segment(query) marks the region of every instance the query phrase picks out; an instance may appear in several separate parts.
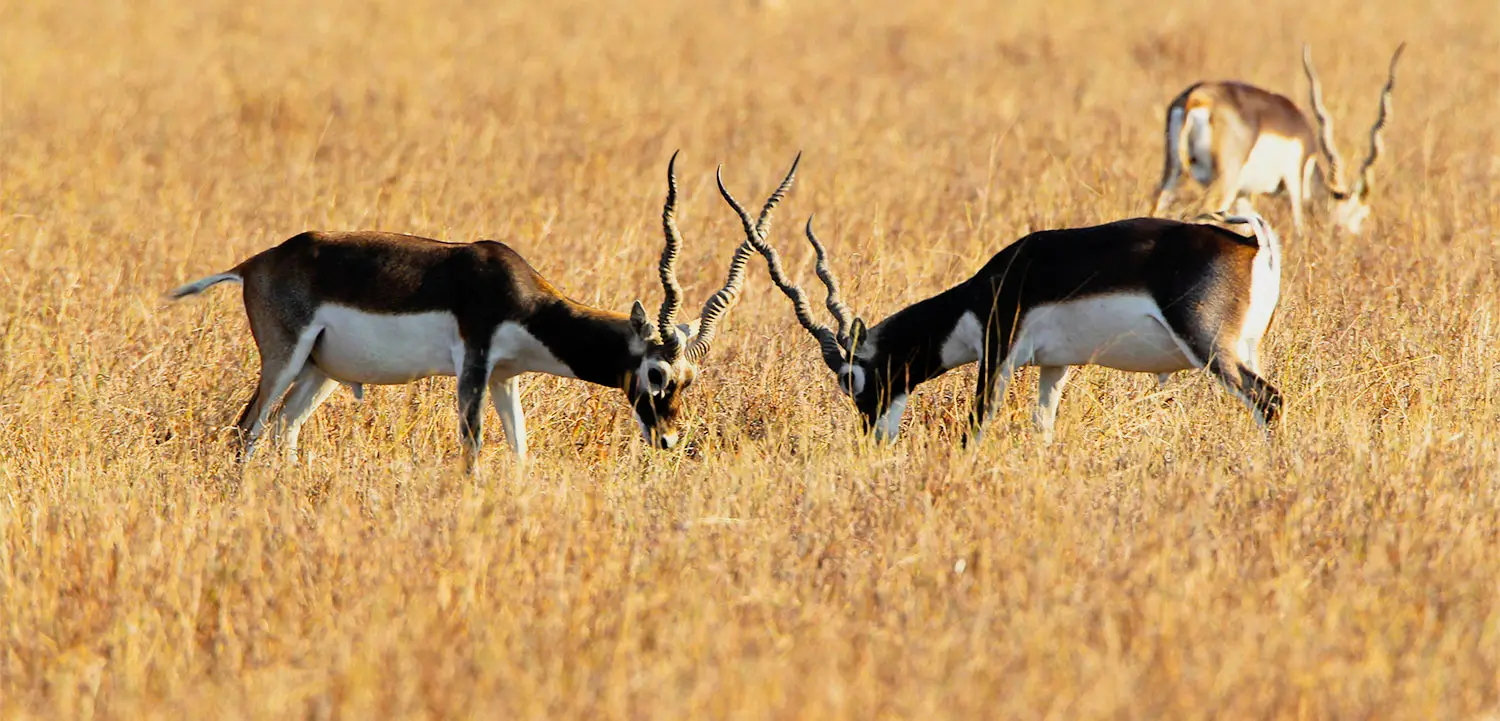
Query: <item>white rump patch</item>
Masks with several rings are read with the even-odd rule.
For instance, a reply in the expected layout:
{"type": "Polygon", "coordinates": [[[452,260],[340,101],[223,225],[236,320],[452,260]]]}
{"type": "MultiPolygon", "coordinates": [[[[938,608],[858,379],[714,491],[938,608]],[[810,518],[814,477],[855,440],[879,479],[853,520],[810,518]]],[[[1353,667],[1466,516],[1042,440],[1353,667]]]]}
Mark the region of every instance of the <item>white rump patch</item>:
{"type": "Polygon", "coordinates": [[[1006,364],[1009,368],[1029,365],[1052,366],[1097,365],[1133,372],[1166,373],[1197,368],[1184,351],[1185,344],[1172,333],[1154,299],[1145,294],[1112,294],[1038,306],[1026,313],[1006,364]]]}
{"type": "Polygon", "coordinates": [[[1198,182],[1206,186],[1212,182],[1216,171],[1212,154],[1212,134],[1210,124],[1210,110],[1201,106],[1187,113],[1187,122],[1189,165],[1189,171],[1198,182]]]}
{"type": "Polygon", "coordinates": [[[456,376],[464,351],[456,319],[451,313],[440,311],[410,314],[379,314],[333,304],[319,306],[311,326],[322,328],[322,334],[312,353],[312,359],[325,374],[345,384],[401,384],[425,377],[440,375],[456,376]]]}
{"type": "Polygon", "coordinates": [[[1259,372],[1258,348],[1261,341],[1267,331],[1279,300],[1281,273],[1279,240],[1275,235],[1275,231],[1267,226],[1263,244],[1256,254],[1252,267],[1250,300],[1242,327],[1239,342],[1236,349],[1242,360],[1250,364],[1252,370],[1259,372]]]}

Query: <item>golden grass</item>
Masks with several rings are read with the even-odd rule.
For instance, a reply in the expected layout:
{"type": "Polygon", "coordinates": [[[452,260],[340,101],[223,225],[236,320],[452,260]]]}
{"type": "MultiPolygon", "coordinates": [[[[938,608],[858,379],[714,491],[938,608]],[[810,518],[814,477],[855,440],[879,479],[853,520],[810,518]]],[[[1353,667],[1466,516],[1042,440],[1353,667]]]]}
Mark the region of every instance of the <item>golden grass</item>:
{"type": "MultiPolygon", "coordinates": [[[[1264,0],[1258,3],[973,2],[589,3],[213,2],[94,3],[0,0],[0,716],[261,718],[1484,717],[1500,704],[1500,322],[1496,238],[1500,220],[1500,14],[1485,0],[1438,3],[1264,0]],[[979,451],[954,448],[971,395],[972,368],[922,388],[896,448],[860,448],[852,414],[757,261],[745,296],[688,401],[694,428],[685,453],[644,450],[617,393],[541,377],[524,386],[535,466],[519,480],[492,413],[480,482],[458,474],[452,380],[374,389],[362,406],[341,392],[308,423],[300,467],[265,460],[237,469],[225,432],[251,387],[257,362],[235,288],[169,307],[159,294],[309,228],[380,228],[458,240],[505,239],[575,298],[617,309],[660,300],[654,269],[666,157],[683,148],[684,282],[696,304],[719,282],[739,230],[711,187],[718,161],[742,197],[764,196],[797,149],[808,155],[772,235],[801,279],[812,279],[799,222],[816,211],[853,305],[871,320],[964,278],[1000,247],[1029,230],[1140,215],[1158,173],[1164,103],[1192,80],[1236,76],[1302,97],[1298,45],[1313,41],[1346,156],[1357,162],[1390,49],[1407,40],[1373,228],[1364,238],[1287,234],[1286,292],[1264,354],[1290,404],[1277,441],[1263,444],[1243,408],[1203,376],[1184,375],[1160,392],[1151,378],[1089,368],[1066,389],[1055,447],[1042,447],[1029,423],[1035,371],[1024,372],[979,451]]],[[[1259,204],[1282,227],[1283,204],[1259,204]]]]}

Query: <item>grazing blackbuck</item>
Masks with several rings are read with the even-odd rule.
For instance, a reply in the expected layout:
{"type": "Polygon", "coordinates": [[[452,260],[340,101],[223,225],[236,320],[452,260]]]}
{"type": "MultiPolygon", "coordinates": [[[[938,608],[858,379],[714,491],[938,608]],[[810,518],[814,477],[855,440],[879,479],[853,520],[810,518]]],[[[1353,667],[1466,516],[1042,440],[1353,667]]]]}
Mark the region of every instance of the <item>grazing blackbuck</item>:
{"type": "Polygon", "coordinates": [[[1332,121],[1327,112],[1309,48],[1304,46],[1303,63],[1309,84],[1310,104],[1318,125],[1317,133],[1299,108],[1285,96],[1240,82],[1200,82],[1187,88],[1171,102],[1167,112],[1164,168],[1151,215],[1160,215],[1173,198],[1184,175],[1190,175],[1208,189],[1204,205],[1211,211],[1223,212],[1250,196],[1284,192],[1291,206],[1295,231],[1302,232],[1305,201],[1323,197],[1334,225],[1356,235],[1370,212],[1370,195],[1374,185],[1373,168],[1383,149],[1382,132],[1390,117],[1396,65],[1405,46],[1401,44],[1391,58],[1386,82],[1381,92],[1378,116],[1370,131],[1369,150],[1351,190],[1345,183],[1340,156],[1334,143],[1332,121]],[[1319,171],[1317,159],[1320,146],[1327,167],[1319,171]]]}
{"type": "MultiPolygon", "coordinates": [[[[430,376],[458,376],[459,428],[466,470],[473,470],[480,447],[484,396],[488,388],[514,453],[524,460],[527,445],[517,377],[528,372],[548,373],[623,390],[646,441],[662,449],[674,447],[680,433],[681,393],[691,385],[724,317],[737,302],[753,247],[749,238],[736,249],[725,285],[708,299],[697,321],[678,323],[683,294],[676,278],[676,263],[682,242],[675,220],[677,185],[674,154],[668,168],[668,189],[662,217],[665,243],[658,268],[665,296],[654,323],[639,300],[628,314],[591,307],[570,299],[506,244],[493,241],[454,243],[385,232],[305,232],[254,256],[234,268],[171,290],[171,299],[194,295],[225,281],[243,282],[245,308],[261,360],[260,382],[237,422],[244,439],[242,458],[249,458],[280,399],[286,453],[294,459],[301,425],[341,382],[361,393],[363,384],[402,384],[430,376]]],[[[760,221],[746,233],[765,234],[772,210],[792,185],[795,165],[762,209],[760,221]]]]}
{"type": "MultiPolygon", "coordinates": [[[[1032,365],[1040,367],[1040,390],[1035,418],[1045,437],[1051,438],[1061,391],[1073,366],[1096,365],[1156,375],[1204,367],[1247,404],[1263,429],[1274,423],[1282,407],[1281,394],[1260,375],[1258,348],[1276,310],[1280,288],[1280,241],[1272,229],[1255,213],[1219,218],[1228,223],[1250,225],[1253,238],[1214,225],[1153,218],[1132,219],[1091,227],[1033,232],[1000,251],[971,278],[939,294],[906,307],[870,328],[841,301],[838,282],[809,220],[805,233],[816,255],[815,272],[827,288],[826,306],[837,323],[837,331],[815,321],[804,292],[785,277],[777,251],[758,236],[751,235],[777,287],[791,300],[797,320],[818,341],[824,361],[878,440],[894,440],[910,393],[918,385],[964,364],[979,362],[978,381],[967,437],[978,438],[1017,367],[1032,365]]],[[[720,182],[721,191],[749,228],[751,220],[720,182]]]]}

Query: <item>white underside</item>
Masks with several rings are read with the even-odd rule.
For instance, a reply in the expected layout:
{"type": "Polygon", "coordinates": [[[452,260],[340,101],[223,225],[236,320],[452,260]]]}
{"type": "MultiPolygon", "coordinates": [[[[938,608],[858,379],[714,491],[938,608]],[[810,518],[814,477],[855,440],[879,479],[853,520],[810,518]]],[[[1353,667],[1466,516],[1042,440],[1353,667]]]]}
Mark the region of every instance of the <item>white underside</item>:
{"type": "MultiPolygon", "coordinates": [[[[1004,364],[1011,369],[1028,365],[1049,366],[1097,365],[1133,372],[1166,373],[1197,367],[1184,350],[1186,346],[1170,329],[1154,299],[1145,294],[1112,294],[1038,306],[1026,312],[1004,364]]],[[[983,339],[977,316],[966,312],[943,347],[943,364],[949,368],[978,360],[983,348],[983,339]]]]}
{"type": "MultiPolygon", "coordinates": [[[[432,376],[457,376],[467,350],[454,315],[443,311],[408,314],[379,314],[327,303],[318,309],[302,336],[317,335],[317,342],[312,351],[312,360],[324,373],[339,382],[365,384],[401,384],[432,376]]],[[[520,324],[507,321],[493,332],[487,359],[487,370],[499,369],[507,376],[531,370],[572,378],[574,373],[520,324]]]]}

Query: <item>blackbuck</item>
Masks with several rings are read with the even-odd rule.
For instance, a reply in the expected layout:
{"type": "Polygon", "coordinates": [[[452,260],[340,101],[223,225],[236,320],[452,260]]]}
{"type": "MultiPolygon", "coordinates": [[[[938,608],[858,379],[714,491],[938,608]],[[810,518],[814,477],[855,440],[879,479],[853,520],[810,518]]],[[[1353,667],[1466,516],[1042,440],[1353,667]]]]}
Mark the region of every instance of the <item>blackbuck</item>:
{"type": "MultiPolygon", "coordinates": [[[[826,307],[837,323],[837,331],[815,321],[804,292],[787,279],[776,250],[755,235],[755,248],[763,255],[775,285],[790,299],[798,321],[819,343],[823,359],[878,441],[895,440],[909,395],[920,384],[957,367],[978,361],[978,382],[966,440],[978,438],[1017,367],[1039,366],[1039,396],[1034,418],[1046,439],[1052,436],[1060,395],[1073,366],[1092,365],[1156,374],[1205,368],[1248,406],[1263,430],[1276,421],[1282,407],[1282,394],[1260,375],[1259,347],[1275,312],[1280,292],[1280,240],[1260,216],[1219,216],[1223,222],[1250,225],[1253,238],[1217,226],[1153,218],[1130,219],[1098,226],[1033,232],[1000,251],[973,277],[948,290],[904,308],[870,328],[840,298],[839,285],[809,219],[805,234],[816,255],[815,272],[827,288],[826,307]]],[[[720,183],[720,189],[749,228],[751,220],[720,183]]]]}
{"type": "Polygon", "coordinates": [[[1303,63],[1309,85],[1310,104],[1318,125],[1317,133],[1299,108],[1285,96],[1240,82],[1203,82],[1190,86],[1170,103],[1166,120],[1164,169],[1151,214],[1160,215],[1174,197],[1185,173],[1206,187],[1205,208],[1222,213],[1252,196],[1284,193],[1290,204],[1295,230],[1300,233],[1304,226],[1304,202],[1317,199],[1327,209],[1334,225],[1357,235],[1370,212],[1370,195],[1374,187],[1373,168],[1383,149],[1382,132],[1391,114],[1396,65],[1405,46],[1403,42],[1393,53],[1379,101],[1379,114],[1369,133],[1369,150],[1351,190],[1345,183],[1341,159],[1334,142],[1333,123],[1327,112],[1309,48],[1304,44],[1303,63]],[[1326,161],[1326,168],[1318,168],[1318,148],[1326,161]]]}
{"type": "MultiPolygon", "coordinates": [[[[755,253],[748,239],[735,250],[725,284],[707,300],[697,321],[678,323],[683,294],[675,273],[682,240],[674,218],[678,191],[674,154],[668,168],[668,187],[662,218],[665,243],[658,268],[665,295],[654,323],[639,299],[628,314],[591,307],[570,299],[506,244],[493,241],[454,243],[385,232],[304,232],[232,268],[169,291],[172,299],[193,295],[225,281],[243,282],[245,308],[261,361],[259,384],[236,423],[244,440],[241,458],[249,458],[273,414],[273,406],[285,395],[279,416],[286,453],[294,459],[300,426],[340,383],[354,386],[357,396],[364,384],[403,384],[429,376],[457,376],[459,424],[465,468],[472,471],[481,445],[484,394],[489,390],[513,452],[523,460],[528,446],[517,377],[528,372],[548,373],[623,390],[647,442],[665,450],[678,440],[682,398],[712,346],[718,326],[738,300],[748,263],[755,253]]],[[[764,235],[773,209],[793,184],[794,165],[748,232],[764,235]]]]}

